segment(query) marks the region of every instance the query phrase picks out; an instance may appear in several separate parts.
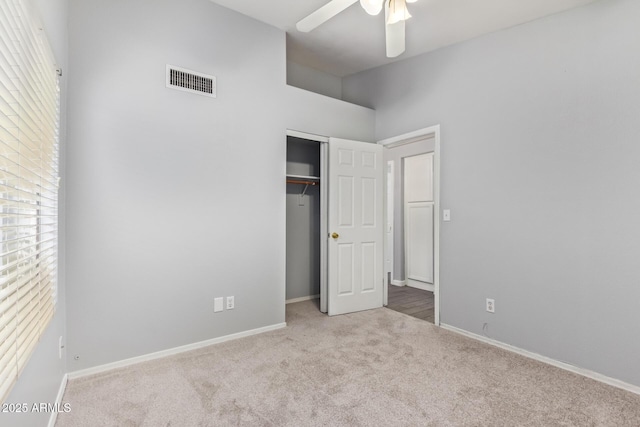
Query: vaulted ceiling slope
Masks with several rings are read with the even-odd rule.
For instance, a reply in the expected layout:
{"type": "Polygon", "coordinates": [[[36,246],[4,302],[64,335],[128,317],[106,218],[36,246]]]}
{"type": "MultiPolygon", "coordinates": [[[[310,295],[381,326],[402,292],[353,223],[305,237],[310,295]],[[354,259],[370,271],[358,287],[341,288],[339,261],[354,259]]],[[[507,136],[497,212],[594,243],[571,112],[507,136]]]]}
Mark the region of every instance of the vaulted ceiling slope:
{"type": "Polygon", "coordinates": [[[287,52],[288,60],[341,77],[447,46],[563,11],[590,3],[597,0],[421,0],[408,5],[413,18],[406,22],[406,52],[395,59],[388,59],[385,53],[384,14],[370,16],[356,3],[326,23],[308,33],[301,33],[294,27],[297,22],[331,0],[210,0],[215,3],[276,27],[287,32],[287,52]]]}

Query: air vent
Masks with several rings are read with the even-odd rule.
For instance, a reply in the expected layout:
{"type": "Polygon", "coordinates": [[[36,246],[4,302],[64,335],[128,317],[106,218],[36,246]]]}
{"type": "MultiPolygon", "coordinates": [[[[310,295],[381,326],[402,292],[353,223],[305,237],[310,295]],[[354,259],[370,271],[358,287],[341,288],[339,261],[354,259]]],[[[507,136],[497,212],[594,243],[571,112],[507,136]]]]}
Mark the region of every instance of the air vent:
{"type": "Polygon", "coordinates": [[[198,94],[216,98],[216,77],[169,65],[166,66],[166,86],[169,88],[198,94]]]}

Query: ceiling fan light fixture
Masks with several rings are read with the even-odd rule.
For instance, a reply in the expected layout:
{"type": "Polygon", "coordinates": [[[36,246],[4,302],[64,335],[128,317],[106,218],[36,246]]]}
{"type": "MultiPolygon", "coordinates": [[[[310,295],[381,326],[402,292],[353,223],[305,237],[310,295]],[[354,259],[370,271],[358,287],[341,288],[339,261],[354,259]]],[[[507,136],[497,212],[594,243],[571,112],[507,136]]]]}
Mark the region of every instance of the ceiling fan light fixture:
{"type": "Polygon", "coordinates": [[[387,24],[389,25],[408,20],[411,16],[407,8],[406,4],[406,0],[389,0],[389,12],[387,20],[387,24]]]}
{"type": "Polygon", "coordinates": [[[385,0],[360,0],[360,3],[362,7],[368,14],[373,15],[378,15],[382,9],[385,0]]]}

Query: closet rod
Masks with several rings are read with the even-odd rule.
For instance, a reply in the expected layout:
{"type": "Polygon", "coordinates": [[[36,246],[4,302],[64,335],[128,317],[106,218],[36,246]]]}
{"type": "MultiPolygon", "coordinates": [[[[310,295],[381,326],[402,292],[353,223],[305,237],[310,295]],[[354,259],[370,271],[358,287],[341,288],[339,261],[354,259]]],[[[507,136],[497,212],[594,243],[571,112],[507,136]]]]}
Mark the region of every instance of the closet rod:
{"type": "Polygon", "coordinates": [[[300,195],[301,198],[305,196],[306,193],[309,186],[315,186],[319,184],[319,182],[306,180],[288,179],[285,181],[289,184],[300,184],[305,186],[301,194],[300,195]]]}
{"type": "Polygon", "coordinates": [[[285,181],[289,184],[293,184],[310,185],[314,186],[319,184],[318,182],[314,181],[296,180],[292,179],[288,179],[285,181]]]}

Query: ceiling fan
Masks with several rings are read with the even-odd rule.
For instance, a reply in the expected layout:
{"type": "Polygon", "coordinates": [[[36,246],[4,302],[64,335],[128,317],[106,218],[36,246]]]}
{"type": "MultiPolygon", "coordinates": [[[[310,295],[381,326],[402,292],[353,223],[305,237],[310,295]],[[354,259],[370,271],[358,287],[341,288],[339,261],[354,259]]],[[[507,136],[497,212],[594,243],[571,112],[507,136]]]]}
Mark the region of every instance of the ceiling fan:
{"type": "Polygon", "coordinates": [[[355,3],[359,1],[364,10],[371,15],[378,15],[384,7],[385,14],[386,53],[389,58],[397,57],[405,51],[405,21],[411,17],[407,8],[406,3],[413,3],[418,0],[331,0],[330,2],[303,19],[296,24],[296,28],[302,32],[309,32],[340,13],[355,3]]]}

